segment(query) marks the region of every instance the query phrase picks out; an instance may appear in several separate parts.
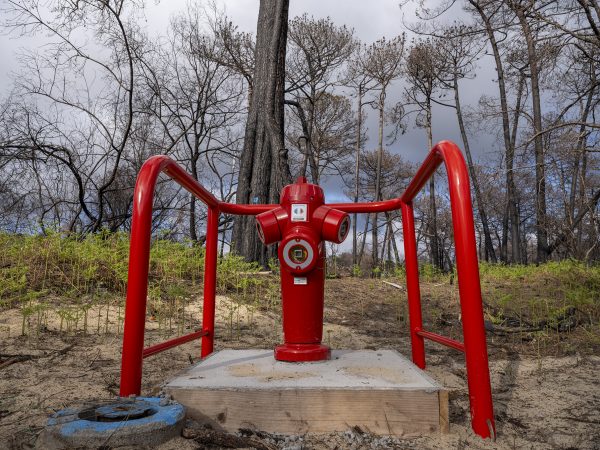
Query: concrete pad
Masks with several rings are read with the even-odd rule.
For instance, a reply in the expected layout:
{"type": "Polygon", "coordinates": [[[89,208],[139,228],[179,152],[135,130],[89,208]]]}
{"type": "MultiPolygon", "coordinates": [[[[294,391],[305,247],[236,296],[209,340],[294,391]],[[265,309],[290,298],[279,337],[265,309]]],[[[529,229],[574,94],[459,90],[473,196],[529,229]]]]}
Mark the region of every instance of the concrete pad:
{"type": "Polygon", "coordinates": [[[326,361],[295,363],[276,361],[273,356],[273,350],[253,350],[223,350],[211,355],[168,383],[166,388],[255,389],[274,389],[307,388],[328,389],[332,388],[355,389],[363,389],[367,387],[381,389],[409,389],[438,390],[442,387],[400,353],[392,350],[333,350],[331,360],[326,361]]]}
{"type": "Polygon", "coordinates": [[[400,435],[447,429],[447,392],[436,382],[401,354],[392,350],[334,350],[330,361],[295,363],[275,361],[272,350],[223,350],[210,356],[167,383],[164,389],[188,409],[188,415],[197,419],[228,431],[235,431],[239,428],[254,428],[269,432],[288,433],[342,431],[356,425],[375,433],[400,435]]]}

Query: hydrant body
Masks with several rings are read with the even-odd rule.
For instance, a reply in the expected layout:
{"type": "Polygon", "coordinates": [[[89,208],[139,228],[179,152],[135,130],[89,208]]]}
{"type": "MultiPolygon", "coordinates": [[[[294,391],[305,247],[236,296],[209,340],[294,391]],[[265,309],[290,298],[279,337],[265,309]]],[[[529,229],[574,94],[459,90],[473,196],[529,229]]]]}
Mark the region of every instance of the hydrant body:
{"type": "Polygon", "coordinates": [[[257,216],[257,230],[262,241],[267,245],[279,242],[278,254],[280,263],[284,343],[275,348],[275,359],[285,361],[312,361],[329,359],[330,348],[322,344],[324,297],[325,265],[325,240],[340,244],[346,237],[350,227],[350,223],[348,214],[324,205],[324,194],[322,189],[314,184],[307,183],[305,177],[300,177],[296,182],[283,188],[280,201],[280,207],[257,216]]]}

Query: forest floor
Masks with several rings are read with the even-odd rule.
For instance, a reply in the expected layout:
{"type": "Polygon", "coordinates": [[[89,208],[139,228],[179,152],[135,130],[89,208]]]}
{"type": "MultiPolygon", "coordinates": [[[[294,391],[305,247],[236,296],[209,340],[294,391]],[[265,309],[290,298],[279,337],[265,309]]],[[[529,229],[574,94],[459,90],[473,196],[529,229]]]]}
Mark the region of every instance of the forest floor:
{"type": "MultiPolygon", "coordinates": [[[[600,449],[600,329],[595,311],[573,303],[569,296],[562,304],[551,303],[557,298],[539,296],[545,291],[555,293],[561,289],[551,276],[538,278],[534,282],[525,276],[503,281],[484,277],[483,286],[497,433],[497,442],[483,441],[470,431],[468,396],[463,355],[433,343],[427,343],[427,371],[450,391],[450,433],[410,437],[377,437],[357,428],[327,435],[285,436],[258,433],[227,435],[200,429],[189,422],[183,437],[162,446],[163,450],[243,448],[300,450],[307,449],[600,449]],[[539,299],[540,309],[531,308],[531,301],[539,299]]],[[[120,332],[120,310],[88,310],[86,330],[66,331],[59,316],[46,318],[42,326],[24,327],[24,317],[17,307],[0,311],[0,448],[32,448],[49,415],[56,410],[94,400],[114,398],[118,392],[122,336],[120,332]]],[[[340,278],[326,281],[324,342],[336,349],[395,349],[410,357],[405,291],[375,279],[340,278]]],[[[238,302],[234,294],[217,298],[216,348],[271,348],[281,340],[280,307],[276,304],[256,307],[238,302]]],[[[457,338],[462,335],[456,283],[449,277],[422,283],[425,328],[457,338]]],[[[147,359],[144,366],[143,393],[152,396],[160,392],[162,383],[199,359],[198,342],[192,342],[147,359]]],[[[149,317],[146,343],[158,342],[166,337],[166,326],[149,317]]],[[[192,300],[186,307],[186,315],[199,317],[200,302],[192,300]]],[[[199,324],[196,319],[183,323],[180,328],[195,329],[199,324]]]]}

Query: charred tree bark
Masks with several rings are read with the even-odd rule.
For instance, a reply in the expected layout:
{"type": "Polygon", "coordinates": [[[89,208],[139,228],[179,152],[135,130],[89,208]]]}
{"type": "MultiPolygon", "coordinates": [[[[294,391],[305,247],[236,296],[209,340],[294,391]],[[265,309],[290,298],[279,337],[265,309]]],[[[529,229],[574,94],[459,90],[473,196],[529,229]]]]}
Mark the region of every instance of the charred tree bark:
{"type": "MultiPolygon", "coordinates": [[[[510,127],[504,68],[498,42],[496,38],[494,26],[489,15],[480,1],[476,0],[468,0],[477,12],[484,23],[485,31],[487,35],[495,62],[498,79],[498,84],[501,107],[501,112],[506,158],[508,162],[510,154],[514,155],[514,142],[511,140],[510,127]]],[[[507,167],[506,181],[507,201],[508,206],[505,213],[503,232],[503,236],[501,247],[501,259],[507,263],[507,239],[503,237],[508,234],[508,217],[513,218],[515,214],[518,210],[516,204],[516,190],[512,176],[513,167],[507,167]]],[[[520,238],[518,234],[518,226],[511,228],[511,241],[518,243],[520,238]]]]}
{"type": "Polygon", "coordinates": [[[453,80],[453,85],[457,117],[460,131],[467,159],[468,167],[473,185],[478,210],[482,224],[486,253],[486,260],[489,258],[493,263],[497,262],[495,251],[491,237],[488,220],[477,176],[475,172],[468,139],[464,123],[460,100],[458,81],[458,75],[455,70],[453,80]]]}
{"type": "Polygon", "coordinates": [[[514,159],[518,128],[521,111],[523,93],[525,86],[525,75],[521,74],[519,80],[511,133],[511,144],[506,154],[506,171],[507,186],[511,186],[507,193],[507,213],[510,218],[511,232],[512,262],[519,264],[525,264],[522,248],[520,240],[522,240],[520,229],[520,215],[516,195],[517,191],[514,179],[514,159]]]}
{"type": "MultiPolygon", "coordinates": [[[[354,197],[354,203],[358,203],[359,197],[360,171],[360,156],[361,144],[362,122],[362,103],[364,94],[362,85],[360,85],[358,89],[357,98],[357,113],[358,111],[357,119],[356,142],[355,169],[354,180],[355,184],[354,197]]],[[[352,225],[353,241],[352,250],[353,264],[355,267],[358,263],[357,218],[357,214],[354,212],[352,225]]]]}
{"type": "Polygon", "coordinates": [[[542,118],[541,103],[539,81],[539,71],[537,51],[533,34],[525,14],[525,10],[520,5],[516,5],[514,9],[520,24],[527,45],[528,61],[530,71],[531,93],[533,110],[534,144],[534,148],[536,168],[535,172],[536,176],[536,224],[537,246],[537,262],[539,263],[547,261],[548,235],[546,213],[547,212],[546,201],[545,158],[544,153],[542,131],[542,118]]]}
{"type": "MultiPolygon", "coordinates": [[[[433,173],[429,181],[429,201],[430,217],[429,226],[431,262],[435,267],[441,270],[444,269],[442,253],[440,251],[440,245],[437,232],[437,211],[435,195],[435,173],[433,173]]],[[[428,94],[426,101],[426,121],[428,145],[427,150],[428,152],[433,147],[432,124],[432,113],[431,96],[428,94]]],[[[434,88],[431,87],[428,92],[432,92],[434,88]]]]}
{"type": "MultiPolygon", "coordinates": [[[[284,145],[284,102],[285,58],[287,35],[289,0],[261,0],[259,12],[255,53],[255,69],[253,79],[253,92],[246,125],[244,145],[241,157],[236,196],[237,203],[277,203],[282,187],[291,182],[287,151],[284,145]]],[[[255,229],[255,218],[250,216],[238,216],[235,221],[233,233],[234,251],[248,259],[266,265],[270,256],[274,255],[274,249],[267,249],[260,241],[255,229]]]]}

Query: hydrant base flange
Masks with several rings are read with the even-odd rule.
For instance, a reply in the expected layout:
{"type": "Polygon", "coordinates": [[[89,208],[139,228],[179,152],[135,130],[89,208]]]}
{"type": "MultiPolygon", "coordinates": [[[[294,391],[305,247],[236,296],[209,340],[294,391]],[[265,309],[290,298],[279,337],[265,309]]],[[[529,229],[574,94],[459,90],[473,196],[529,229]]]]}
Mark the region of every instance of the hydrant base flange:
{"type": "Polygon", "coordinates": [[[331,356],[331,351],[328,346],[320,344],[294,344],[286,343],[276,347],[274,353],[276,360],[290,362],[305,362],[314,361],[329,360],[331,356]]]}

